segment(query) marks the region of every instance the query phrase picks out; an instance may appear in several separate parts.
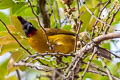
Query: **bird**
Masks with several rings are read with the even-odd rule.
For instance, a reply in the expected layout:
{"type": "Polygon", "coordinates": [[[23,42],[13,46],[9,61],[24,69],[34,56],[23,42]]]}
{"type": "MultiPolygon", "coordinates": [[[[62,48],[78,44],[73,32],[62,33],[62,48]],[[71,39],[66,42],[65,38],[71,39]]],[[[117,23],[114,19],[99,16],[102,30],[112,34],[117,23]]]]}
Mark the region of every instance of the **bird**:
{"type": "MultiPolygon", "coordinates": [[[[54,53],[52,52],[56,53],[58,52],[66,54],[70,53],[74,51],[76,38],[76,33],[74,33],[74,32],[61,29],[51,28],[45,28],[44,27],[45,31],[41,28],[40,29],[36,29],[32,24],[32,23],[29,22],[20,16],[17,16],[18,19],[22,25],[22,29],[23,29],[28,41],[28,42],[33,49],[40,53],[47,53],[45,52],[54,53]],[[53,49],[50,49],[50,44],[49,46],[48,41],[49,39],[49,43],[52,45],[53,49]],[[48,39],[46,37],[47,35],[48,39]]],[[[98,48],[98,52],[97,50],[98,55],[99,55],[110,60],[111,60],[111,52],[103,48],[99,47],[98,48]]]]}
{"type": "Polygon", "coordinates": [[[24,19],[20,16],[17,17],[19,21],[20,21],[22,25],[22,29],[23,29],[28,41],[28,42],[33,49],[40,53],[51,52],[49,53],[54,52],[58,52],[66,54],[72,52],[74,50],[75,40],[75,33],[73,33],[73,32],[60,29],[50,28],[45,28],[46,32],[46,34],[45,33],[42,29],[37,30],[32,24],[24,19]],[[49,47],[49,43],[48,45],[46,36],[47,34],[48,38],[48,39],[50,43],[53,47],[53,49],[52,51],[49,47]]]}

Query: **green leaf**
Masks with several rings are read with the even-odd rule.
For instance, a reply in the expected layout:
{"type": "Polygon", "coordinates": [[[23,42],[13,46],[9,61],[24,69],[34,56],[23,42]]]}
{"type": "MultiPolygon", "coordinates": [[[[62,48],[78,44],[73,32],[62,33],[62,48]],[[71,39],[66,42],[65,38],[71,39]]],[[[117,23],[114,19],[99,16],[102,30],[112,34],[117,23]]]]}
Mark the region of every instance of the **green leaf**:
{"type": "Polygon", "coordinates": [[[18,78],[14,75],[12,76],[11,76],[5,79],[6,80],[18,80],[18,78]]]}
{"type": "Polygon", "coordinates": [[[49,60],[53,57],[49,56],[45,56],[47,57],[44,57],[44,59],[40,59],[41,62],[50,66],[50,67],[54,67],[55,64],[53,63],[55,63],[53,59],[53,61],[49,60]],[[54,65],[53,66],[53,64],[54,64],[54,65]]]}
{"type": "MultiPolygon", "coordinates": [[[[89,24],[87,28],[87,31],[91,32],[94,24],[95,24],[96,19],[92,16],[90,18],[89,24]]],[[[98,16],[99,10],[100,9],[96,9],[94,12],[94,15],[97,16],[98,16]]]]}
{"type": "Polygon", "coordinates": [[[105,43],[101,44],[102,49],[103,48],[107,48],[106,49],[110,50],[110,43],[105,43]]]}
{"type": "MultiPolygon", "coordinates": [[[[88,77],[90,80],[99,80],[100,76],[97,74],[95,74],[88,72],[87,71],[83,79],[83,80],[87,80],[88,77]]],[[[83,72],[80,72],[79,74],[80,78],[83,72]]]]}
{"type": "Polygon", "coordinates": [[[64,57],[62,58],[63,62],[68,63],[70,63],[72,61],[72,57],[70,56],[68,57],[64,57]]]}
{"type": "MultiPolygon", "coordinates": [[[[81,7],[80,11],[84,13],[81,15],[79,21],[80,19],[83,23],[81,29],[80,29],[82,33],[85,29],[88,29],[86,28],[90,26],[88,26],[90,21],[91,15],[85,8],[86,7],[81,7]]],[[[92,8],[90,9],[92,13],[95,9],[93,8],[92,8]]]]}
{"type": "MultiPolygon", "coordinates": [[[[96,7],[96,5],[100,2],[97,0],[86,0],[86,4],[90,10],[90,8],[92,8],[96,7]]],[[[104,2],[105,2],[105,1],[104,0],[104,2]]]]}
{"type": "MultiPolygon", "coordinates": [[[[19,48],[18,50],[14,51],[11,52],[11,56],[9,62],[8,63],[8,67],[7,65],[8,69],[8,73],[9,73],[16,70],[17,69],[19,68],[12,65],[16,62],[18,62],[23,59],[27,57],[28,55],[23,49],[19,48]]],[[[25,67],[24,66],[20,66],[20,68],[23,72],[25,70],[25,67]],[[24,70],[23,69],[24,67],[24,70]]]]}
{"type": "MultiPolygon", "coordinates": [[[[0,55],[4,54],[6,52],[10,51],[14,51],[19,48],[20,48],[19,44],[17,43],[18,42],[13,39],[7,38],[7,37],[2,40],[4,41],[1,41],[0,48],[1,50],[0,55]]],[[[25,47],[29,46],[28,45],[27,41],[24,39],[19,39],[19,42],[25,47]]],[[[14,34],[14,36],[15,36],[15,35],[14,34]]],[[[1,37],[1,39],[2,39],[2,38],[1,37]]],[[[18,39],[18,38],[17,37],[17,39],[18,39]]]]}
{"type": "Polygon", "coordinates": [[[67,30],[71,30],[71,25],[66,25],[62,27],[62,29],[67,30]]]}
{"type": "Polygon", "coordinates": [[[34,26],[35,27],[38,29],[40,29],[40,26],[39,28],[38,23],[36,19],[32,19],[28,21],[31,22],[34,26]]]}
{"type": "MultiPolygon", "coordinates": [[[[52,22],[51,20],[52,24],[51,22],[51,27],[49,28],[55,28],[55,22],[54,21],[52,22]]],[[[60,24],[58,22],[57,24],[57,28],[60,28],[60,24]]]]}
{"type": "Polygon", "coordinates": [[[23,8],[25,4],[24,2],[20,2],[18,3],[17,3],[13,6],[11,8],[12,14],[18,14],[23,11],[22,7],[23,8]]]}
{"type": "Polygon", "coordinates": [[[98,59],[94,59],[93,58],[92,63],[97,65],[99,68],[103,68],[103,66],[101,62],[102,61],[96,60],[98,59]]]}
{"type": "Polygon", "coordinates": [[[0,80],[4,80],[5,76],[7,73],[7,67],[9,59],[6,59],[4,62],[0,63],[0,80]]]}
{"type": "Polygon", "coordinates": [[[117,72],[120,76],[120,63],[119,61],[116,65],[117,68],[117,72]]]}
{"type": "Polygon", "coordinates": [[[19,46],[16,42],[12,42],[6,45],[2,45],[2,46],[1,50],[0,55],[4,54],[6,52],[14,50],[20,47],[19,46]]]}
{"type": "Polygon", "coordinates": [[[14,4],[13,0],[0,0],[0,9],[4,9],[9,8],[13,6],[14,6],[15,2],[14,4]]]}
{"type": "Polygon", "coordinates": [[[107,66],[112,74],[113,75],[117,77],[119,77],[120,73],[119,75],[120,72],[119,67],[120,69],[119,64],[120,63],[114,64],[111,62],[111,63],[107,65],[107,66]]]}
{"type": "MultiPolygon", "coordinates": [[[[16,11],[14,15],[16,15],[24,17],[28,16],[29,17],[34,17],[34,13],[33,15],[31,8],[27,6],[25,6],[21,7],[17,12],[16,11]]],[[[11,9],[11,11],[12,11],[12,10],[11,9]]],[[[11,13],[11,15],[12,15],[12,14],[11,13]]]]}
{"type": "Polygon", "coordinates": [[[112,21],[112,25],[118,24],[120,21],[120,10],[116,15],[113,22],[112,21]]]}
{"type": "Polygon", "coordinates": [[[0,37],[8,35],[8,32],[6,31],[1,31],[0,33],[0,37]]]}
{"type": "Polygon", "coordinates": [[[98,79],[100,80],[108,80],[110,79],[106,76],[103,76],[98,79]]]}
{"type": "Polygon", "coordinates": [[[49,80],[49,78],[47,77],[41,77],[40,80],[49,80]]]}
{"type": "Polygon", "coordinates": [[[14,25],[18,32],[23,33],[21,34],[25,35],[23,30],[22,27],[21,23],[20,22],[17,18],[16,16],[11,16],[11,23],[14,25]]]}
{"type": "MultiPolygon", "coordinates": [[[[0,18],[6,25],[11,23],[10,22],[10,21],[8,16],[1,12],[0,13],[0,18]]],[[[0,22],[0,32],[3,31],[7,30],[6,29],[4,25],[0,22]]]]}

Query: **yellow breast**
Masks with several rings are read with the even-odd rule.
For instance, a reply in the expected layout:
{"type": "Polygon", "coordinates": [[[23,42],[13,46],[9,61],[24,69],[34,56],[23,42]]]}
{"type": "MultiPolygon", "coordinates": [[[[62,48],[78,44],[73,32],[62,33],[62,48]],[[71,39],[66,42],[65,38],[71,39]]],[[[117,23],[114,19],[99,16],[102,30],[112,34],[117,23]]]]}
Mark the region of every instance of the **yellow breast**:
{"type": "MultiPolygon", "coordinates": [[[[76,37],[72,35],[58,34],[56,35],[54,35],[48,36],[49,42],[50,40],[51,45],[53,45],[54,49],[54,53],[55,52],[68,53],[74,50],[75,38],[76,37]]],[[[36,35],[31,36],[33,37],[28,38],[28,41],[30,45],[31,45],[33,49],[41,53],[44,53],[48,51],[49,52],[53,52],[53,51],[50,50],[48,45],[47,42],[44,32],[42,30],[38,30],[35,34],[36,35]]]]}

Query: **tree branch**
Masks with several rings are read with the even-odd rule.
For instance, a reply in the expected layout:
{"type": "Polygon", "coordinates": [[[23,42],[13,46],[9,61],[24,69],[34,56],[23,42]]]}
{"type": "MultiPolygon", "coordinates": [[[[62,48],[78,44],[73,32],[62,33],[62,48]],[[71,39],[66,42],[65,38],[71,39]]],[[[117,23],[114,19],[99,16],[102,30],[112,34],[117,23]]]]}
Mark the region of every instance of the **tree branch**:
{"type": "Polygon", "coordinates": [[[27,50],[17,39],[10,31],[4,22],[0,19],[0,22],[4,25],[8,32],[16,41],[22,49],[23,49],[28,53],[30,54],[28,55],[32,55],[32,54],[29,50],[28,52],[28,48],[27,50]]]}
{"type": "Polygon", "coordinates": [[[50,28],[50,18],[48,14],[48,11],[46,9],[46,0],[36,0],[38,1],[38,5],[42,16],[41,16],[43,21],[44,27],[45,28],[50,28]]]}

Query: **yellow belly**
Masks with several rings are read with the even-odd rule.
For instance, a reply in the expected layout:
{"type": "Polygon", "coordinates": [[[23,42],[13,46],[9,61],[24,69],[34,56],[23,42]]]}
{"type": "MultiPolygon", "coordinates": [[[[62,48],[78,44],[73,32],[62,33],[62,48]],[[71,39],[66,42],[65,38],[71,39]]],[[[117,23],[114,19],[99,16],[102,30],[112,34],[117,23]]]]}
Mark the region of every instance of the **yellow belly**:
{"type": "MultiPolygon", "coordinates": [[[[50,40],[51,46],[52,44],[54,48],[54,53],[55,52],[68,53],[73,51],[74,50],[75,38],[75,37],[71,35],[59,34],[57,35],[48,36],[49,42],[50,40]]],[[[45,39],[45,34],[43,33],[40,32],[42,31],[37,31],[36,34],[29,38],[28,37],[28,41],[32,48],[38,52],[43,53],[48,52],[46,51],[51,52],[53,52],[53,51],[50,50],[48,45],[47,42],[46,37],[45,39]]]]}
{"type": "Polygon", "coordinates": [[[54,36],[49,36],[49,40],[52,45],[54,45],[54,48],[55,52],[68,53],[73,51],[74,49],[75,41],[75,37],[70,35],[52,35],[54,36]]]}

